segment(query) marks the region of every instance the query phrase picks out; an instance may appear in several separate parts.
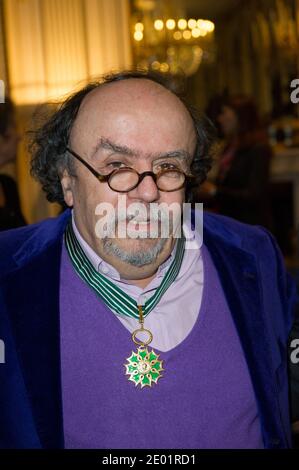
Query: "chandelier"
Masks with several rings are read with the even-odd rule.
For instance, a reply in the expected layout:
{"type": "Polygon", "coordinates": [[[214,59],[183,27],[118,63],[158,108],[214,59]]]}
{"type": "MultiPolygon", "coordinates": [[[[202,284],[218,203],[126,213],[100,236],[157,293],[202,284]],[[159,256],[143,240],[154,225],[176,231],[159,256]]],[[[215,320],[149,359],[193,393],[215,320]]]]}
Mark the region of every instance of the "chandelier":
{"type": "Polygon", "coordinates": [[[214,50],[214,32],[215,26],[212,21],[204,19],[188,18],[181,16],[179,11],[174,8],[175,3],[156,0],[137,0],[135,3],[135,10],[132,15],[132,21],[131,30],[135,62],[138,68],[147,69],[163,72],[168,72],[174,75],[182,73],[187,76],[193,75],[197,70],[202,61],[213,61],[215,53],[214,50]]]}

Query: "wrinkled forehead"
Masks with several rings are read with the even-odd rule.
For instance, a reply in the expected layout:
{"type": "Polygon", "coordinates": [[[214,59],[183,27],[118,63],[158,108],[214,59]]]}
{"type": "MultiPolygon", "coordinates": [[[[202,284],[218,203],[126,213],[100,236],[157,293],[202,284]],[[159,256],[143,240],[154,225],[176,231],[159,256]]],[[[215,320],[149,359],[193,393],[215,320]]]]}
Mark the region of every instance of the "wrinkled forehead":
{"type": "Polygon", "coordinates": [[[166,138],[167,132],[175,144],[175,134],[185,133],[187,137],[195,136],[194,124],[189,112],[180,99],[170,91],[161,85],[150,80],[130,78],[126,80],[103,85],[93,90],[83,99],[71,131],[71,141],[91,139],[98,137],[109,137],[109,134],[117,132],[120,138],[124,137],[128,139],[131,134],[132,139],[140,135],[146,137],[146,132],[151,138],[160,136],[166,138]]]}

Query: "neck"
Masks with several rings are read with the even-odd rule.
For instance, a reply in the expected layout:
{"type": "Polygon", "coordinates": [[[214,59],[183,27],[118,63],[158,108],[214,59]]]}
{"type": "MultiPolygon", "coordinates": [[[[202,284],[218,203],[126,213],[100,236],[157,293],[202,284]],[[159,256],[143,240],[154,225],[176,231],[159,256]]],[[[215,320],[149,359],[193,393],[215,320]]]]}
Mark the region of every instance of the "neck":
{"type": "Polygon", "coordinates": [[[152,276],[142,279],[126,279],[126,281],[129,285],[130,284],[134,285],[143,289],[153,280],[156,274],[153,274],[152,276]]]}

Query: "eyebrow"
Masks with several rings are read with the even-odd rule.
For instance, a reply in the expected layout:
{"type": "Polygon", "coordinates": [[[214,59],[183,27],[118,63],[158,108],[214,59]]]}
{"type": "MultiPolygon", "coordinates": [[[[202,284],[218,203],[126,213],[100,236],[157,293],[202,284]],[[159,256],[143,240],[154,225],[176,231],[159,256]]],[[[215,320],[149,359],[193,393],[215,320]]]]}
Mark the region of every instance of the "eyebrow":
{"type": "MultiPolygon", "coordinates": [[[[128,147],[124,145],[120,145],[116,143],[111,141],[110,139],[101,137],[99,141],[93,149],[91,156],[93,157],[99,149],[110,150],[117,154],[120,154],[135,158],[141,153],[136,150],[128,147]]],[[[176,150],[164,153],[161,153],[154,155],[154,160],[161,158],[179,158],[183,160],[191,160],[191,156],[188,151],[181,149],[176,150]]]]}

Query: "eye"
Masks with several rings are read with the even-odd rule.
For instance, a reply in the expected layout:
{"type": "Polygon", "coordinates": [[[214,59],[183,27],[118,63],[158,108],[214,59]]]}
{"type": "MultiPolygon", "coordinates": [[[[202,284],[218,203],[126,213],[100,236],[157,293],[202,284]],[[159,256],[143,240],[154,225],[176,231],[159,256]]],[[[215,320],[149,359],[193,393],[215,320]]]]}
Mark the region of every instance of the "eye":
{"type": "Polygon", "coordinates": [[[163,162],[158,164],[155,166],[155,169],[159,171],[164,170],[169,170],[167,169],[176,170],[181,170],[180,166],[176,163],[167,162],[163,162]]]}
{"type": "Polygon", "coordinates": [[[126,167],[127,165],[125,163],[118,161],[112,161],[114,162],[110,162],[105,165],[108,169],[117,169],[122,167],[126,167]]]}
{"type": "Polygon", "coordinates": [[[119,161],[110,161],[112,162],[107,162],[98,170],[100,174],[106,175],[110,174],[114,171],[118,169],[128,167],[128,165],[123,162],[119,161]]]}

